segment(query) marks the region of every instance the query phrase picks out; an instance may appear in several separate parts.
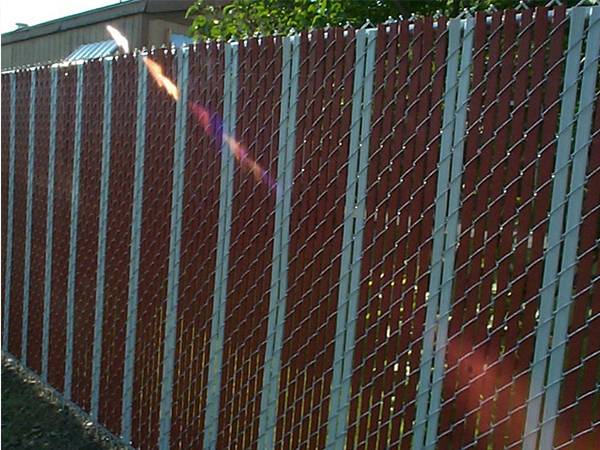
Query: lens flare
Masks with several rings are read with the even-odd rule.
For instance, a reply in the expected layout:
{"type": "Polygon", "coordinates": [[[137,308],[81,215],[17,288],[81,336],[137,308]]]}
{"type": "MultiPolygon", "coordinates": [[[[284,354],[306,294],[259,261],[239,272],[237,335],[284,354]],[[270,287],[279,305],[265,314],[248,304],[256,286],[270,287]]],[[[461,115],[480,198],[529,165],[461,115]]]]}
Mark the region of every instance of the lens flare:
{"type": "Polygon", "coordinates": [[[156,82],[158,86],[164,88],[169,95],[176,101],[180,100],[179,99],[179,91],[176,85],[167,77],[163,74],[163,70],[161,66],[157,63],[148,57],[144,57],[143,60],[149,72],[156,82]]]}
{"type": "Polygon", "coordinates": [[[210,115],[208,111],[204,108],[198,104],[194,102],[190,102],[190,109],[207,134],[213,135],[214,132],[212,124],[210,122],[210,115]]]}
{"type": "Polygon", "coordinates": [[[249,172],[253,174],[254,178],[259,182],[263,180],[264,175],[264,171],[257,162],[248,157],[248,153],[246,148],[239,141],[232,137],[224,133],[223,135],[223,139],[229,146],[233,155],[242,167],[246,168],[249,172]]]}
{"type": "MultiPolygon", "coordinates": [[[[257,182],[266,184],[272,191],[276,186],[275,182],[268,172],[259,165],[256,161],[249,157],[247,148],[238,140],[234,137],[222,131],[222,126],[216,120],[216,123],[211,123],[209,111],[198,103],[190,101],[188,105],[192,113],[196,118],[207,134],[213,137],[221,132],[222,141],[226,143],[231,153],[242,168],[251,173],[257,182]]],[[[164,88],[169,95],[176,101],[180,100],[179,90],[174,82],[163,74],[163,68],[156,62],[147,56],[143,56],[143,61],[148,71],[159,87],[164,88]]],[[[115,41],[126,53],[129,52],[129,43],[122,33],[110,25],[106,25],[107,30],[115,41]]]]}
{"type": "Polygon", "coordinates": [[[106,28],[108,32],[116,43],[125,53],[129,53],[130,50],[128,41],[122,33],[115,28],[110,25],[107,25],[106,28]]]}
{"type": "MultiPolygon", "coordinates": [[[[249,157],[247,148],[238,140],[226,133],[222,131],[222,139],[227,145],[230,151],[240,166],[252,174],[256,181],[264,183],[271,189],[275,189],[275,182],[268,172],[259,165],[256,161],[249,157]]],[[[190,101],[189,106],[191,111],[206,133],[213,136],[216,134],[215,130],[223,127],[211,123],[209,111],[197,103],[190,101]]]]}

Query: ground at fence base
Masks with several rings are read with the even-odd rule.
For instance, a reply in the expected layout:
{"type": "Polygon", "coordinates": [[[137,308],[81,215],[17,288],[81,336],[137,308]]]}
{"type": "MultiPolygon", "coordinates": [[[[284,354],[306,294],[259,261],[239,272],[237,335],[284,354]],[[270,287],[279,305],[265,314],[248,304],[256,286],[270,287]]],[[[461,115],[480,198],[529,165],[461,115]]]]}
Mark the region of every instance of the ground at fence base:
{"type": "Polygon", "coordinates": [[[8,450],[26,449],[83,450],[95,450],[124,449],[129,448],[120,445],[90,424],[81,414],[77,414],[51,391],[25,370],[16,364],[14,360],[2,355],[2,421],[1,448],[8,450]]]}

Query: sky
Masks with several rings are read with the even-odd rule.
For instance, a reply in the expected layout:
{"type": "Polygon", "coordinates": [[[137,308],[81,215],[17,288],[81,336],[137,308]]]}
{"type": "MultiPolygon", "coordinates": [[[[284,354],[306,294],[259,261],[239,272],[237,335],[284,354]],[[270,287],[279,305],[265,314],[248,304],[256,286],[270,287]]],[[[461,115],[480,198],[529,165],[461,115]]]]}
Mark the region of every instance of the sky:
{"type": "Polygon", "coordinates": [[[82,12],[112,4],[119,3],[119,0],[1,0],[0,13],[0,33],[11,31],[17,28],[16,23],[24,23],[30,26],[44,22],[60,18],[65,16],[82,12]]]}

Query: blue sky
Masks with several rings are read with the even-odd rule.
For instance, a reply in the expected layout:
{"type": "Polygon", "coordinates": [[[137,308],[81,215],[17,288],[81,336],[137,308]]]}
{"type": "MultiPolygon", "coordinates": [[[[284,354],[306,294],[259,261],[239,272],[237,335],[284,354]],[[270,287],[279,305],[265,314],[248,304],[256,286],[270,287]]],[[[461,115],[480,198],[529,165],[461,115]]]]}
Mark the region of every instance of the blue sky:
{"type": "Polygon", "coordinates": [[[0,15],[0,30],[2,33],[14,30],[17,22],[33,25],[77,13],[112,4],[119,3],[119,0],[1,0],[0,15]]]}

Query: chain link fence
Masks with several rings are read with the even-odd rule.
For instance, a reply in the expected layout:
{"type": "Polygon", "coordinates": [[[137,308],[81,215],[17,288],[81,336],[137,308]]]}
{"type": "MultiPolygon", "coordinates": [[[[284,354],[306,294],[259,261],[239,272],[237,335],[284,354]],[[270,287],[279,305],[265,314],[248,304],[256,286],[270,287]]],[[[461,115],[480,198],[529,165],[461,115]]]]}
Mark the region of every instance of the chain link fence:
{"type": "Polygon", "coordinates": [[[600,7],[554,7],[477,13],[471,16],[390,22],[373,28],[312,30],[291,36],[202,45],[2,73],[2,194],[3,348],[98,423],[135,448],[382,448],[593,449],[600,432],[599,250],[600,226],[600,123],[598,67],[600,40],[600,7]],[[163,72],[147,72],[153,62],[163,72]]]}

